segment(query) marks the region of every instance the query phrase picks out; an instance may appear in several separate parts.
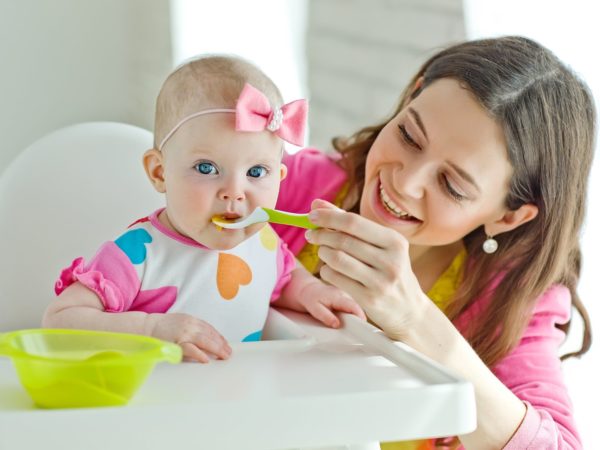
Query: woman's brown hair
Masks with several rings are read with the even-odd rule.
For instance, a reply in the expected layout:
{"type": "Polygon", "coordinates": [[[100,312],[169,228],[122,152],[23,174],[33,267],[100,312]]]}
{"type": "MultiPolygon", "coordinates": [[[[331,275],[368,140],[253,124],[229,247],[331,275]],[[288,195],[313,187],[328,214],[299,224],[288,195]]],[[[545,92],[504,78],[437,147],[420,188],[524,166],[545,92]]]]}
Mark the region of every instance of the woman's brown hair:
{"type": "MultiPolygon", "coordinates": [[[[579,235],[584,217],[588,176],[592,161],[595,131],[595,114],[592,97],[585,84],[550,51],[532,40],[521,37],[504,37],[471,41],[452,46],[438,53],[425,62],[403,93],[398,106],[389,119],[379,125],[363,128],[349,138],[334,138],[333,147],[342,155],[341,164],[348,171],[351,185],[359,197],[363,187],[365,162],[370,148],[384,126],[424,89],[438,79],[447,78],[455,79],[475,96],[503,130],[513,171],[509,192],[505,200],[508,209],[514,210],[527,203],[535,204],[539,210],[537,217],[515,229],[497,236],[499,248],[492,256],[482,252],[482,243],[486,237],[482,226],[463,238],[468,256],[461,285],[446,314],[454,320],[469,307],[475,299],[489,294],[490,302],[480,318],[470,324],[465,336],[485,363],[492,366],[517,345],[530,318],[536,299],[553,284],[561,283],[570,289],[573,305],[583,319],[584,329],[581,349],[562,357],[581,356],[591,346],[591,331],[589,317],[576,291],[581,265],[579,235]],[[502,273],[503,277],[491,293],[490,284],[502,273]]],[[[358,212],[359,201],[350,210],[358,212]]],[[[562,327],[568,333],[570,321],[562,327]]]]}

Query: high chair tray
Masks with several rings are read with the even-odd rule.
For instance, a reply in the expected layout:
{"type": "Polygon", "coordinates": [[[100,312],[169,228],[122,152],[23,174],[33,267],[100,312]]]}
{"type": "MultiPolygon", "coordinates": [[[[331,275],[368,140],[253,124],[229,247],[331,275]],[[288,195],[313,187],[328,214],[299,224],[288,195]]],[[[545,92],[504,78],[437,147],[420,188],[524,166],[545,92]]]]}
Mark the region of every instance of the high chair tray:
{"type": "Polygon", "coordinates": [[[376,328],[352,316],[343,315],[344,326],[339,331],[325,328],[306,315],[284,310],[271,310],[264,332],[265,342],[235,344],[232,359],[202,364],[158,365],[145,384],[126,407],[48,410],[36,409],[20,384],[8,360],[0,359],[0,449],[89,450],[152,449],[285,449],[448,436],[472,432],[475,428],[475,404],[472,384],[460,379],[403,344],[390,341],[376,328]]]}

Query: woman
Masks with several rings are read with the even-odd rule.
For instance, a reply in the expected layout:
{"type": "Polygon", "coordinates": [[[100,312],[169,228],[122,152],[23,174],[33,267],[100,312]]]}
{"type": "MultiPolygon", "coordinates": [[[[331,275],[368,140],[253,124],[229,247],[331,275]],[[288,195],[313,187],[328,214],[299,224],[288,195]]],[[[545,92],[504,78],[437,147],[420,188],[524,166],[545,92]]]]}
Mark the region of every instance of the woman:
{"type": "Polygon", "coordinates": [[[595,115],[591,96],[586,86],[547,49],[521,36],[467,42],[447,48],[427,61],[409,84],[392,116],[381,124],[364,128],[347,139],[333,139],[338,158],[329,158],[311,149],[286,158],[290,176],[282,185],[278,208],[301,212],[312,207],[311,219],[322,228],[303,235],[296,230],[278,229],[282,237],[308,267],[355,298],[370,318],[392,339],[401,340],[473,383],[476,395],[478,428],[470,435],[422,442],[383,444],[382,448],[457,448],[494,449],[505,448],[581,448],[568,394],[562,378],[558,348],[569,328],[571,304],[581,313],[586,327],[581,350],[568,356],[584,354],[591,342],[588,316],[576,292],[580,266],[579,233],[584,215],[585,196],[594,143],[595,115]],[[333,201],[341,208],[317,198],[333,201]]]}

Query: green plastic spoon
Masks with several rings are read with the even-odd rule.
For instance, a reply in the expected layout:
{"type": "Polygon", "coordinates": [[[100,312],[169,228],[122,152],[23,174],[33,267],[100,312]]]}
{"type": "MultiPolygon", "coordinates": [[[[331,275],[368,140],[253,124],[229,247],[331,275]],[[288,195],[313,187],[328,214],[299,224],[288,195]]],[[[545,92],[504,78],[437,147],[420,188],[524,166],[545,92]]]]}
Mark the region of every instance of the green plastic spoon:
{"type": "Polygon", "coordinates": [[[308,214],[299,214],[281,211],[262,207],[258,207],[249,215],[239,220],[231,221],[217,216],[212,218],[212,222],[219,227],[230,229],[239,229],[247,227],[254,224],[266,222],[288,225],[309,229],[314,229],[318,227],[308,220],[308,214]]]}

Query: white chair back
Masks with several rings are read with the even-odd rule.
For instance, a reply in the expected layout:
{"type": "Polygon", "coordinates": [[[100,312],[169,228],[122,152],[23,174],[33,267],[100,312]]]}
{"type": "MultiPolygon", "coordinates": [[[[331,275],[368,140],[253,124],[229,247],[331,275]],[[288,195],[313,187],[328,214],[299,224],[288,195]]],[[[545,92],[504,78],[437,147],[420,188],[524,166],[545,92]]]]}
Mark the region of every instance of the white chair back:
{"type": "Polygon", "coordinates": [[[115,238],[128,224],[160,207],[164,202],[162,196],[155,192],[147,179],[142,166],[142,153],[152,146],[152,135],[149,131],[126,124],[107,122],[95,122],[74,125],[56,131],[42,138],[23,151],[0,175],[0,331],[39,327],[43,312],[54,296],[54,283],[63,267],[67,267],[76,256],[91,257],[102,242],[115,238]]]}

